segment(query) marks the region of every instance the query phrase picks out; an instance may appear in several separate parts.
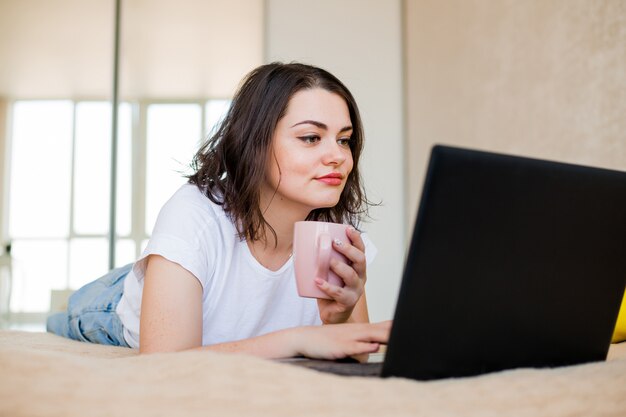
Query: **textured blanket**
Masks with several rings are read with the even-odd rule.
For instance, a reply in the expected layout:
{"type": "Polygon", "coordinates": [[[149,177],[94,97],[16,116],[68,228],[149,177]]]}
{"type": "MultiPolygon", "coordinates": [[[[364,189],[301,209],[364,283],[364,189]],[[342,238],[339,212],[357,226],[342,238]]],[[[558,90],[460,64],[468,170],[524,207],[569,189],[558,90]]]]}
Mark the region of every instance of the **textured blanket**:
{"type": "Polygon", "coordinates": [[[199,352],[188,352],[139,356],[134,350],[81,343],[48,334],[11,331],[0,331],[0,416],[210,416],[404,416],[609,416],[626,416],[626,343],[612,345],[607,362],[552,369],[524,369],[495,373],[477,377],[424,382],[395,378],[388,379],[344,377],[321,373],[287,364],[240,355],[199,352]]]}

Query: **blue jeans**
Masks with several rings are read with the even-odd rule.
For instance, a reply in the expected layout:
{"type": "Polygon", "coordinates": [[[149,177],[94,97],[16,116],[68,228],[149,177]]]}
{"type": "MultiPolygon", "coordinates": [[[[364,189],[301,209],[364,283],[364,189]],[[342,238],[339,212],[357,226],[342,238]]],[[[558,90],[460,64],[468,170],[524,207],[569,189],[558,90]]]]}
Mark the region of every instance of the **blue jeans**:
{"type": "Polygon", "coordinates": [[[61,336],[80,341],[108,345],[129,347],[123,336],[123,326],[120,319],[115,311],[123,292],[125,278],[132,268],[132,263],[111,271],[102,277],[82,287],[70,296],[67,311],[54,314],[47,319],[47,331],[61,336]]]}

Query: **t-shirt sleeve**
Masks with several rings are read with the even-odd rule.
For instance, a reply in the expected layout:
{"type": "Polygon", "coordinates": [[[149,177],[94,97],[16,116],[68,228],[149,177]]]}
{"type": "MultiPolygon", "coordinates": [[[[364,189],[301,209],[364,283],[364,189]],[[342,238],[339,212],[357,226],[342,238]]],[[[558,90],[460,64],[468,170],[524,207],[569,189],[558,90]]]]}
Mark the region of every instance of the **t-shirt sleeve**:
{"type": "Polygon", "coordinates": [[[210,261],[216,257],[215,246],[207,236],[211,236],[211,229],[215,227],[216,222],[210,215],[210,210],[198,203],[197,199],[190,198],[183,192],[179,191],[165,204],[159,213],[150,239],[140,258],[133,266],[133,271],[137,279],[141,281],[144,277],[147,264],[147,258],[151,255],[159,255],[170,261],[178,264],[195,276],[201,284],[205,288],[212,273],[211,267],[215,263],[210,261]]]}

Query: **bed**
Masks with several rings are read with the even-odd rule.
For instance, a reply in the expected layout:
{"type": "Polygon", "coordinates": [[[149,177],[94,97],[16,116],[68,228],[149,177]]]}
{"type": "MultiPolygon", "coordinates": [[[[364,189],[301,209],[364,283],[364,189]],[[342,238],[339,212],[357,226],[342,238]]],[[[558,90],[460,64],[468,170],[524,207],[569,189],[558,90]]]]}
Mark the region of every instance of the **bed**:
{"type": "Polygon", "coordinates": [[[468,378],[421,382],[397,378],[385,379],[335,376],[287,364],[240,355],[199,352],[170,353],[139,356],[134,350],[81,343],[50,334],[3,330],[0,334],[0,416],[209,416],[430,416],[574,416],[609,415],[626,416],[626,343],[612,345],[606,362],[552,369],[521,369],[468,378]]]}

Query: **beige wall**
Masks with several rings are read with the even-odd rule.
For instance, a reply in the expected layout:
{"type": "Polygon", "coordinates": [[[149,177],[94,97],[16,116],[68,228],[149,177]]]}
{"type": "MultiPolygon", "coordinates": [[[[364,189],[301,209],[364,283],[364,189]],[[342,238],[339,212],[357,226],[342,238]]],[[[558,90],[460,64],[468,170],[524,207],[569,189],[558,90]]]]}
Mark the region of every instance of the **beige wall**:
{"type": "Polygon", "coordinates": [[[85,96],[108,97],[111,89],[113,46],[113,1],[75,0],[0,0],[0,96],[26,98],[51,98],[85,96]]]}
{"type": "MultiPolygon", "coordinates": [[[[172,98],[229,97],[245,73],[262,62],[263,46],[263,0],[127,0],[122,2],[120,85],[122,98],[172,98]]],[[[114,0],[0,0],[0,97],[17,98],[105,98],[111,96],[113,56],[114,0]]]]}
{"type": "Polygon", "coordinates": [[[373,221],[363,226],[379,250],[376,259],[368,270],[367,296],[371,320],[376,321],[392,318],[402,273],[405,249],[404,200],[404,167],[403,163],[404,141],[402,110],[402,61],[401,0],[390,0],[266,0],[266,60],[301,61],[320,66],[330,71],[343,81],[353,93],[361,111],[365,130],[365,147],[361,168],[369,198],[375,201],[382,201],[382,205],[371,209],[373,221]]]}
{"type": "Polygon", "coordinates": [[[123,2],[123,29],[121,57],[121,91],[124,97],[189,98],[208,97],[227,98],[232,96],[240,80],[253,68],[261,64],[263,57],[263,0],[127,0],[123,2]]]}
{"type": "Polygon", "coordinates": [[[408,155],[408,223],[412,225],[430,147],[435,142],[626,170],[626,0],[405,0],[408,155]]]}

